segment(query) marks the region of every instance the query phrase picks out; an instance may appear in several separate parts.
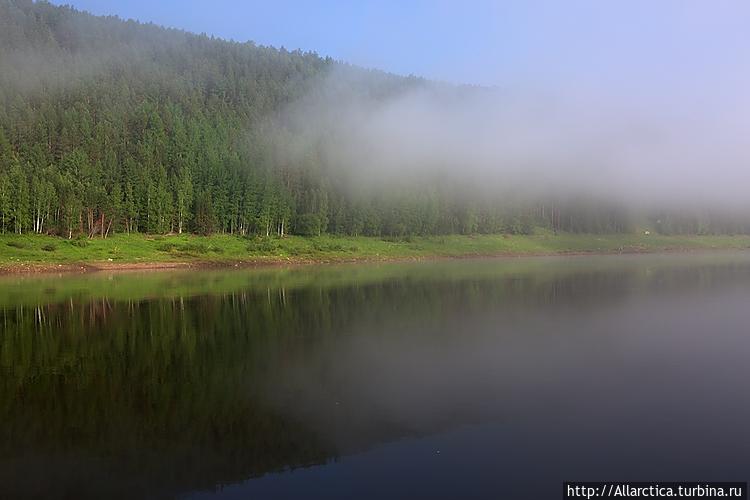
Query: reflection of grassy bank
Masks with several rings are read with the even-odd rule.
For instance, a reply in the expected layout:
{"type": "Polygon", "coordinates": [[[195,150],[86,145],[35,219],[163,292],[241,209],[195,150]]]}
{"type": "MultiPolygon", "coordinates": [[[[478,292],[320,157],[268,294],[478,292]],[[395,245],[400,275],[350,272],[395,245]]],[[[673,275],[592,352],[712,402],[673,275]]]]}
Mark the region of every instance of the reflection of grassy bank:
{"type": "Polygon", "coordinates": [[[83,239],[67,240],[53,237],[28,235],[0,235],[0,270],[22,270],[28,265],[41,269],[81,263],[115,268],[119,264],[178,263],[207,264],[338,261],[361,260],[375,260],[492,255],[525,255],[571,253],[653,252],[657,251],[724,248],[750,248],[750,236],[669,236],[634,234],[592,235],[543,233],[530,236],[493,235],[413,237],[394,240],[364,237],[325,236],[310,238],[292,236],[284,238],[242,238],[226,235],[217,235],[205,237],[190,235],[154,236],[142,235],[116,235],[106,239],[83,239]]]}
{"type": "Polygon", "coordinates": [[[725,252],[666,253],[647,256],[629,255],[604,255],[499,259],[460,259],[448,261],[400,262],[373,263],[369,265],[349,264],[314,266],[277,266],[252,269],[220,268],[207,270],[179,269],[160,272],[142,271],[127,272],[105,271],[94,273],[62,274],[8,274],[0,277],[0,307],[37,306],[42,304],[81,303],[102,300],[119,302],[149,299],[171,299],[192,297],[198,295],[219,295],[251,290],[255,292],[274,295],[287,291],[310,287],[322,290],[351,285],[361,286],[401,278],[407,273],[414,280],[430,283],[447,279],[452,281],[505,279],[532,274],[549,278],[584,272],[615,272],[626,271],[645,278],[651,277],[651,267],[657,265],[661,268],[732,265],[750,262],[750,252],[740,251],[725,252]]]}
{"type": "MultiPolygon", "coordinates": [[[[93,273],[60,277],[11,275],[0,279],[0,490],[9,498],[179,498],[184,492],[210,488],[270,472],[319,463],[405,437],[430,435],[481,421],[485,404],[446,406],[423,420],[383,420],[383,404],[399,400],[374,398],[370,381],[389,370],[379,389],[395,382],[410,401],[425,392],[422,380],[402,376],[414,366],[435,366],[449,378],[456,345],[471,345],[475,330],[466,327],[466,318],[485,321],[497,335],[511,335],[522,318],[542,319],[546,313],[576,314],[649,293],[686,292],[747,282],[750,253],[728,252],[717,254],[518,259],[485,259],[433,262],[145,273],[93,273]],[[46,471],[42,482],[30,470],[46,471]],[[424,348],[427,358],[414,355],[424,348]]],[[[503,400],[496,386],[478,385],[477,401],[503,400]]],[[[440,382],[446,401],[455,403],[464,386],[440,382]]]]}

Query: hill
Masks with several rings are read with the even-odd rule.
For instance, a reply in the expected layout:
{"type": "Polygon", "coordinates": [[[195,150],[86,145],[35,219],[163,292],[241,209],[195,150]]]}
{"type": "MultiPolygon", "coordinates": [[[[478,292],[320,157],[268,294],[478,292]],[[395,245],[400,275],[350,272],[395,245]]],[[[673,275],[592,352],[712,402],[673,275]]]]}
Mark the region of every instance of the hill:
{"type": "MultiPolygon", "coordinates": [[[[473,196],[468,185],[464,186],[432,175],[371,189],[350,189],[355,181],[330,166],[329,158],[295,123],[285,118],[284,110],[318,88],[321,82],[334,79],[334,93],[366,95],[375,101],[437,83],[360,68],[311,53],[233,42],[113,17],[98,17],[66,7],[27,0],[0,0],[0,231],[5,232],[51,234],[71,238],[77,235],[105,237],[113,233],[225,233],[268,236],[273,234],[379,236],[490,233],[530,233],[536,227],[578,232],[629,232],[640,219],[618,205],[600,201],[514,196],[511,186],[502,195],[473,196]]],[[[658,213],[649,220],[663,232],[747,232],[747,223],[696,215],[658,213]]],[[[449,91],[472,92],[478,89],[453,88],[449,91]]]]}

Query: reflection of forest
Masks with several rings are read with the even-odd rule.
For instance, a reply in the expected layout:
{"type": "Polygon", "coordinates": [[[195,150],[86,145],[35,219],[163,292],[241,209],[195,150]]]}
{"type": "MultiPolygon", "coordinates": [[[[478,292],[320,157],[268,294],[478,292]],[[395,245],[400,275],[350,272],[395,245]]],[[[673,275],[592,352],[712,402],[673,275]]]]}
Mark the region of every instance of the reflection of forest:
{"type": "MultiPolygon", "coordinates": [[[[142,293],[151,299],[102,294],[96,298],[56,295],[54,302],[1,308],[0,361],[0,486],[12,496],[128,497],[169,496],[199,488],[209,488],[276,470],[320,463],[346,452],[302,421],[278,410],[265,393],[269,380],[276,380],[328,339],[364,332],[389,332],[393,326],[415,325],[428,330],[456,319],[487,314],[517,316],[543,308],[566,307],[620,300],[633,291],[685,290],[747,280],[750,269],[745,263],[710,266],[595,269],[513,269],[478,276],[470,263],[420,268],[399,267],[396,274],[387,267],[365,278],[355,272],[349,282],[339,274],[319,277],[316,286],[292,272],[287,282],[268,273],[207,274],[180,285],[171,296],[160,293],[164,286],[156,277],[142,293]],[[219,281],[229,286],[219,293],[214,288],[219,281]]],[[[383,427],[367,435],[365,446],[400,437],[404,429],[383,427]]]]}
{"type": "MultiPolygon", "coordinates": [[[[20,467],[35,464],[34,470],[60,471],[62,486],[75,489],[78,483],[93,497],[139,497],[149,492],[160,495],[245,478],[262,472],[323,461],[333,453],[302,427],[266,410],[256,397],[257,377],[273,360],[261,358],[275,351],[268,348],[276,339],[257,334],[273,321],[273,303],[250,309],[254,322],[243,325],[250,318],[240,312],[248,295],[136,302],[109,302],[105,299],[82,304],[68,303],[5,312],[6,328],[2,338],[3,372],[0,401],[2,423],[0,452],[5,463],[2,484],[21,481],[20,467]]],[[[61,483],[44,481],[52,489],[42,495],[60,490],[61,483]]],[[[36,479],[23,487],[37,488],[36,479]]]]}

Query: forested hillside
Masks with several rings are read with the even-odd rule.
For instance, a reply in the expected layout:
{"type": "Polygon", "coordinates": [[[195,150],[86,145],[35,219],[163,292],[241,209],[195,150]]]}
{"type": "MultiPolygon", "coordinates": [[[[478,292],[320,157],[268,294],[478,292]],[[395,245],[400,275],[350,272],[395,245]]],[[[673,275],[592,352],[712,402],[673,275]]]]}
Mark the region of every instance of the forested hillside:
{"type": "MultiPolygon", "coordinates": [[[[78,235],[105,237],[114,232],[174,233],[191,232],[206,234],[220,232],[250,235],[338,233],[350,235],[401,236],[411,234],[530,232],[536,226],[569,231],[615,232],[632,230],[633,219],[627,210],[599,202],[484,196],[466,196],[466,190],[433,177],[374,190],[351,191],[313,147],[296,161],[278,153],[296,142],[297,132],[278,117],[282,111],[335,69],[358,76],[344,84],[357,86],[356,91],[377,98],[427,84],[424,80],[357,68],[309,53],[232,42],[112,17],[97,17],[68,8],[27,0],[0,0],[0,229],[4,232],[57,234],[68,238],[78,235]]],[[[652,217],[654,227],[665,232],[746,232],[747,224],[729,220],[718,221],[695,215],[677,217],[661,213],[652,217]]]]}

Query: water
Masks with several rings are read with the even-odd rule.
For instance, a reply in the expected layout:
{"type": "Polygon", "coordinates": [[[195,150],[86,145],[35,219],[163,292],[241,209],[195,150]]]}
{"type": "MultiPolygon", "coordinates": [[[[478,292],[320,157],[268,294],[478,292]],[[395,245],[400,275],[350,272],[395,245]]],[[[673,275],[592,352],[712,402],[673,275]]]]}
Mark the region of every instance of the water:
{"type": "Polygon", "coordinates": [[[700,255],[511,259],[285,269],[3,278],[0,286],[0,498],[515,498],[560,498],[563,480],[746,481],[750,470],[750,253],[720,253],[700,255]]]}

